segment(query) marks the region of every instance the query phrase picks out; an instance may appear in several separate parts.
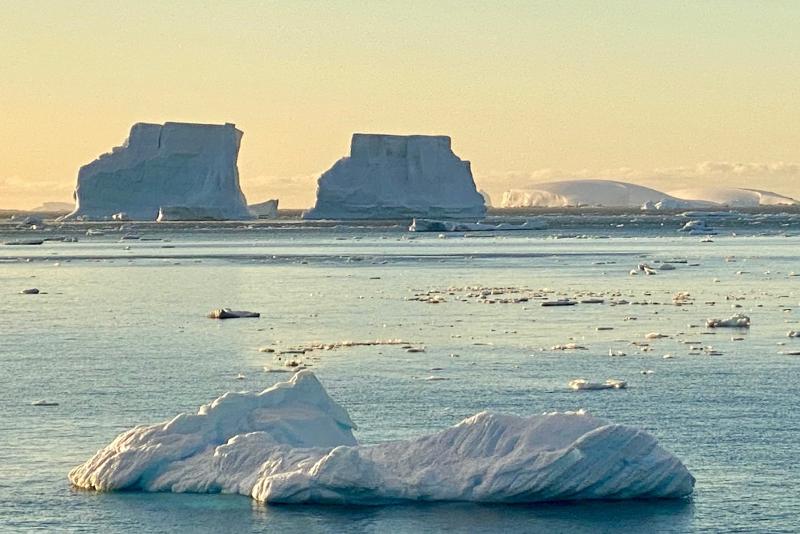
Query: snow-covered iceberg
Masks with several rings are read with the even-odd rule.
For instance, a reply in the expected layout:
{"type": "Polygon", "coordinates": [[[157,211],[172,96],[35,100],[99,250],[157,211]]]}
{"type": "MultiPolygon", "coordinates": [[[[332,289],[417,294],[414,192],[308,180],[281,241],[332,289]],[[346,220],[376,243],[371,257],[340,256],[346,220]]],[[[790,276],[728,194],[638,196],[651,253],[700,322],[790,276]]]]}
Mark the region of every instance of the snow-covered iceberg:
{"type": "Polygon", "coordinates": [[[691,494],[695,479],[677,458],[659,446],[653,436],[636,428],[611,423],[582,413],[554,413],[530,417],[479,413],[446,430],[416,439],[359,447],[351,431],[356,428],[345,410],[331,399],[311,371],[299,371],[290,380],[258,393],[228,393],[201,408],[197,414],[182,414],[167,422],[130,429],[68,475],[75,486],[104,491],[128,489],[150,491],[239,493],[263,502],[354,504],[380,504],[407,500],[432,501],[527,502],[558,500],[650,498],[678,498],[691,494]]]}
{"type": "Polygon", "coordinates": [[[511,190],[504,193],[501,206],[507,208],[532,207],[567,207],[590,206],[640,208],[647,203],[654,205],[661,202],[686,208],[693,207],[691,203],[679,200],[665,193],[649,188],[629,183],[609,180],[595,180],[588,179],[538,183],[522,189],[511,190]]]}
{"type": "Polygon", "coordinates": [[[385,219],[419,217],[444,218],[481,218],[486,212],[485,200],[477,191],[469,163],[458,158],[451,149],[451,139],[446,136],[363,134],[353,134],[350,156],[342,158],[319,178],[315,206],[302,215],[307,219],[385,219]]]}
{"type": "Polygon", "coordinates": [[[669,195],[688,201],[707,201],[721,206],[736,207],[755,207],[767,205],[795,205],[800,204],[797,200],[774,192],[752,189],[713,186],[715,187],[699,187],[670,191],[669,195]]]}
{"type": "Polygon", "coordinates": [[[104,219],[122,211],[132,220],[155,220],[162,206],[216,210],[224,219],[247,219],[251,217],[239,184],[237,161],[242,133],[232,124],[214,125],[167,122],[163,125],[139,123],[133,125],[128,138],[123,145],[80,168],[75,193],[76,207],[66,218],[104,219]]]}

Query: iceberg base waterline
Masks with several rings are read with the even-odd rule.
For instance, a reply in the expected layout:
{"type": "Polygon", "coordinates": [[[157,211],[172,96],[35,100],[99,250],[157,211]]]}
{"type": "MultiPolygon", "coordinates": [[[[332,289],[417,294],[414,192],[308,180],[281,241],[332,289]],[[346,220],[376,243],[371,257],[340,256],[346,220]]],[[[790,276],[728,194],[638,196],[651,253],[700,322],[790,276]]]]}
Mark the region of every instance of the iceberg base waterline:
{"type": "Polygon", "coordinates": [[[479,413],[450,428],[418,438],[369,446],[358,445],[351,431],[356,428],[345,410],[332,400],[311,371],[299,371],[291,379],[258,393],[228,393],[201,408],[197,414],[180,414],[169,422],[129,429],[68,475],[74,486],[104,491],[127,490],[243,494],[266,503],[384,504],[403,501],[460,501],[510,503],[593,499],[682,498],[692,493],[695,480],[679,459],[658,445],[654,437],[637,428],[612,423],[583,413],[553,413],[529,417],[479,413]]]}

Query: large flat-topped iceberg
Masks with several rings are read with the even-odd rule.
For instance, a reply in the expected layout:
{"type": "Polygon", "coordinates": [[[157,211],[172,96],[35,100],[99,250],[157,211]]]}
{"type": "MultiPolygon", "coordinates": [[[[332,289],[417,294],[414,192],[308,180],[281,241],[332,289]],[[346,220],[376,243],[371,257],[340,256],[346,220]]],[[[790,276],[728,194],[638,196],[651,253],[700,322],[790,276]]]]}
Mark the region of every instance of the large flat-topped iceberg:
{"type": "Polygon", "coordinates": [[[359,447],[352,433],[355,426],[344,409],[331,399],[311,371],[299,371],[290,381],[278,384],[260,393],[229,393],[200,408],[197,414],[181,414],[170,421],[150,426],[139,426],[125,432],[68,475],[75,486],[103,491],[126,490],[243,494],[262,502],[352,504],[379,504],[403,501],[461,501],[514,503],[561,500],[648,498],[680,498],[693,492],[694,478],[677,458],[659,446],[654,437],[639,429],[613,423],[581,413],[555,413],[529,417],[479,413],[446,430],[420,438],[359,447]]]}
{"type": "Polygon", "coordinates": [[[657,190],[629,183],[609,180],[597,180],[585,179],[538,183],[523,189],[511,190],[504,193],[501,207],[510,208],[537,207],[578,207],[583,206],[629,208],[639,208],[646,204],[663,203],[671,208],[684,209],[699,207],[705,207],[708,203],[682,200],[657,190]]]}
{"type": "Polygon", "coordinates": [[[451,139],[446,136],[353,134],[350,156],[341,159],[318,179],[316,205],[303,215],[308,219],[384,219],[417,217],[450,218],[482,217],[486,210],[484,198],[477,192],[469,162],[458,158],[451,149],[451,139]]]}
{"type": "Polygon", "coordinates": [[[242,133],[233,124],[213,125],[168,122],[162,125],[139,123],[133,125],[128,138],[123,145],[80,168],[75,195],[76,207],[66,218],[105,219],[117,213],[125,213],[128,218],[136,220],[155,220],[161,207],[181,207],[189,213],[193,207],[215,213],[226,219],[250,219],[244,195],[240,189],[237,161],[242,133]]]}
{"type": "Polygon", "coordinates": [[[737,207],[753,207],[773,205],[795,205],[800,204],[796,199],[769,191],[728,187],[697,187],[671,191],[669,194],[675,197],[689,201],[695,201],[700,200],[709,201],[722,206],[737,207]]]}

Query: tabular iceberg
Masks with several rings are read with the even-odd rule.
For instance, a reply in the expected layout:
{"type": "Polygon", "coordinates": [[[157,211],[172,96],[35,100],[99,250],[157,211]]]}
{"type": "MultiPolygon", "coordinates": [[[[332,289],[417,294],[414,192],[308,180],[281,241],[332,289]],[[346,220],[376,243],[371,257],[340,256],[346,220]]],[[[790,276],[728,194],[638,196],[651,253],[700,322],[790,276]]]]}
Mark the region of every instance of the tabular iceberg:
{"type": "Polygon", "coordinates": [[[384,219],[417,217],[456,218],[482,217],[486,211],[485,201],[476,189],[469,162],[460,159],[451,151],[451,139],[446,136],[353,134],[350,156],[341,159],[318,179],[316,204],[302,216],[307,219],[384,219]]]}
{"type": "Polygon", "coordinates": [[[75,192],[76,207],[66,218],[104,219],[121,212],[135,220],[155,220],[161,207],[184,208],[188,212],[198,209],[217,214],[226,219],[250,219],[245,199],[239,185],[237,161],[242,132],[232,124],[214,125],[167,122],[163,125],[140,123],[134,124],[125,143],[80,169],[75,192]]]}
{"type": "Polygon", "coordinates": [[[528,417],[479,413],[446,430],[416,439],[359,447],[351,431],[356,428],[345,410],[331,399],[311,371],[299,371],[290,381],[278,384],[260,393],[228,393],[201,408],[196,415],[182,414],[165,423],[136,427],[122,434],[84,464],[70,471],[69,480],[76,486],[104,491],[130,489],[150,491],[239,493],[263,502],[353,504],[379,504],[410,500],[429,501],[520,502],[591,499],[678,498],[691,494],[695,479],[677,458],[660,447],[652,436],[636,428],[611,423],[582,413],[557,413],[528,417]]]}
{"type": "Polygon", "coordinates": [[[711,187],[699,187],[670,191],[670,195],[689,201],[703,200],[712,202],[720,206],[737,207],[755,207],[769,205],[796,205],[800,204],[796,199],[769,191],[730,187],[715,186],[711,187]]]}

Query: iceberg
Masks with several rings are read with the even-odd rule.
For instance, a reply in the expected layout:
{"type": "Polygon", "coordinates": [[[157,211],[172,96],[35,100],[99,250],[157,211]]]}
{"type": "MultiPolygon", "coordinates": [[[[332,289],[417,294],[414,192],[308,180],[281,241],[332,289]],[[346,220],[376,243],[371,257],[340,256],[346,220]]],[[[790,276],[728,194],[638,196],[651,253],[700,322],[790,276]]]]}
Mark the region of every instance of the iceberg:
{"type": "Polygon", "coordinates": [[[584,206],[626,208],[665,209],[686,209],[696,207],[707,207],[710,203],[700,201],[694,202],[679,199],[654,189],[620,181],[585,179],[538,183],[525,188],[506,191],[503,195],[501,206],[505,208],[550,207],[579,207],[584,206]]]}
{"type": "Polygon", "coordinates": [[[552,413],[529,417],[479,413],[448,429],[419,438],[367,446],[358,445],[352,432],[356,427],[344,408],[331,399],[313,373],[303,369],[290,378],[259,393],[227,393],[193,414],[182,414],[164,423],[136,427],[119,435],[115,440],[68,474],[73,486],[102,491],[125,490],[242,494],[267,503],[385,504],[406,501],[459,501],[513,503],[564,500],[650,498],[680,498],[693,493],[694,478],[679,459],[661,447],[651,435],[637,428],[612,423],[583,413],[552,413]]]}
{"type": "Polygon", "coordinates": [[[688,201],[706,201],[720,206],[737,207],[755,207],[767,205],[798,205],[800,202],[790,197],[768,191],[752,189],[729,187],[697,187],[670,191],[669,195],[688,201]]]}
{"type": "Polygon", "coordinates": [[[244,196],[240,188],[237,161],[242,132],[232,124],[215,125],[168,122],[162,125],[139,123],[133,125],[128,138],[123,145],[80,168],[74,195],[76,206],[66,219],[106,219],[117,213],[124,213],[132,220],[155,220],[162,207],[176,206],[185,209],[213,210],[223,219],[251,219],[244,196]]]}
{"type": "Polygon", "coordinates": [[[264,202],[253,204],[248,206],[248,209],[253,216],[257,218],[270,219],[278,218],[278,209],[279,199],[271,199],[264,202]]]}
{"type": "Polygon", "coordinates": [[[319,178],[315,206],[302,215],[307,219],[392,219],[418,217],[443,218],[482,218],[486,212],[485,199],[477,191],[469,163],[458,158],[451,149],[451,138],[446,136],[358,134],[352,136],[350,156],[342,158],[319,178]]]}

